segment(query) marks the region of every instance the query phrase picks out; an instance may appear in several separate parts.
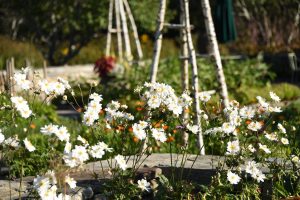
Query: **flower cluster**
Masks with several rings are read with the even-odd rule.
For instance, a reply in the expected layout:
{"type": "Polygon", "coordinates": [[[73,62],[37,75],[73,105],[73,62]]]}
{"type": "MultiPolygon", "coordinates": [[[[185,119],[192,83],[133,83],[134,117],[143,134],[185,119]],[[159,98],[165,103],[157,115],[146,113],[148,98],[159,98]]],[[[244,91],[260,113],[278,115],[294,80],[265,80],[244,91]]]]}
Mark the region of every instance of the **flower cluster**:
{"type": "Polygon", "coordinates": [[[89,99],[91,99],[91,100],[88,105],[88,107],[83,116],[83,123],[89,126],[93,125],[94,122],[99,119],[99,112],[100,112],[102,108],[102,104],[100,103],[102,100],[102,96],[96,93],[94,93],[90,95],[89,99]]]}
{"type": "Polygon", "coordinates": [[[29,69],[27,68],[23,69],[22,70],[22,71],[18,73],[15,73],[13,78],[17,86],[19,86],[24,90],[29,90],[32,86],[32,82],[28,80],[27,79],[27,73],[29,69]]]}
{"type": "Polygon", "coordinates": [[[134,120],[134,116],[132,114],[122,111],[118,110],[121,109],[126,109],[127,107],[127,105],[122,105],[117,101],[111,101],[106,107],[105,109],[106,113],[105,119],[110,123],[116,120],[125,121],[129,120],[130,121],[134,120]]]}
{"type": "Polygon", "coordinates": [[[161,106],[166,108],[170,111],[174,113],[173,114],[177,116],[181,114],[182,114],[184,108],[188,106],[192,103],[192,99],[191,98],[188,94],[184,93],[179,97],[177,97],[174,90],[171,86],[161,83],[146,83],[145,82],[144,87],[142,87],[135,91],[140,91],[144,88],[146,88],[146,91],[142,94],[142,98],[146,100],[148,105],[150,109],[155,109],[160,107],[161,106]]]}
{"type": "Polygon", "coordinates": [[[50,125],[45,125],[45,126],[41,128],[41,133],[45,134],[46,135],[50,135],[55,134],[58,138],[60,141],[64,141],[68,142],[70,137],[70,134],[65,126],[61,126],[59,127],[58,125],[48,124],[50,125]]]}
{"type": "Polygon", "coordinates": [[[14,107],[15,107],[22,117],[26,119],[27,118],[31,116],[32,115],[32,111],[30,109],[28,105],[28,102],[22,97],[16,96],[12,96],[11,99],[11,101],[14,107]]]}
{"type": "Polygon", "coordinates": [[[71,87],[68,82],[62,78],[58,77],[57,81],[49,81],[45,79],[41,80],[38,81],[38,85],[39,89],[47,95],[55,95],[53,96],[63,95],[67,89],[70,89],[71,87]]]}
{"type": "MultiPolygon", "coordinates": [[[[71,199],[71,196],[63,193],[57,194],[58,193],[57,182],[58,182],[55,174],[53,171],[49,171],[43,176],[38,176],[34,179],[33,183],[34,187],[38,192],[39,195],[42,200],[66,200],[71,199]]],[[[76,186],[76,181],[68,175],[62,180],[72,189],[74,189],[76,186]]]]}

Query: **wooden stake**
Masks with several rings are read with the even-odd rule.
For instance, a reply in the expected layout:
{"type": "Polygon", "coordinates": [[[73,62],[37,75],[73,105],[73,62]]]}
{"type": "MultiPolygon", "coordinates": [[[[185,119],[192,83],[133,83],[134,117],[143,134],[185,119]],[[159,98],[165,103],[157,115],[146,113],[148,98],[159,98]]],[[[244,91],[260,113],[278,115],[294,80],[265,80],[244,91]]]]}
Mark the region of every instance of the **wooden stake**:
{"type": "Polygon", "coordinates": [[[110,55],[111,43],[111,35],[112,27],[113,11],[113,6],[114,0],[110,0],[109,9],[108,27],[107,36],[106,48],[105,55],[108,56],[110,55]]]}
{"type": "Polygon", "coordinates": [[[215,30],[211,13],[211,9],[210,7],[209,0],[201,0],[201,2],[203,13],[206,29],[207,34],[210,47],[212,53],[215,61],[215,65],[217,74],[217,79],[219,84],[220,90],[220,94],[223,101],[222,102],[223,105],[226,109],[229,105],[228,92],[224,74],[223,69],[221,58],[217,41],[216,36],[215,30]]]}
{"type": "Polygon", "coordinates": [[[137,51],[139,59],[142,59],[143,57],[143,53],[141,45],[139,38],[137,29],[134,18],[131,11],[129,4],[127,0],[123,0],[125,7],[125,9],[128,15],[128,17],[130,21],[132,27],[133,33],[133,34],[135,41],[137,49],[137,51]]]}
{"type": "MultiPolygon", "coordinates": [[[[189,64],[188,59],[181,59],[181,71],[182,87],[182,91],[189,91],[189,71],[188,73],[189,64]]],[[[181,29],[180,33],[181,41],[181,56],[184,57],[189,57],[188,52],[187,33],[186,29],[181,29]]],[[[180,15],[180,21],[181,25],[185,28],[186,27],[185,23],[184,4],[183,0],[180,0],[180,10],[181,8],[180,15]]],[[[189,117],[189,113],[184,111],[182,118],[184,125],[187,125],[189,117]]],[[[183,138],[184,146],[187,146],[188,144],[188,140],[189,136],[187,132],[183,132],[183,138]]]]}
{"type": "Polygon", "coordinates": [[[46,79],[47,79],[47,61],[45,60],[43,60],[43,78],[46,79]]]}
{"type": "Polygon", "coordinates": [[[150,82],[156,82],[157,73],[160,55],[162,43],[162,39],[163,37],[162,32],[164,24],[166,7],[166,0],[160,0],[160,5],[158,17],[157,22],[157,26],[155,36],[155,40],[154,49],[151,67],[150,82]]]}
{"type": "Polygon", "coordinates": [[[120,60],[122,63],[123,58],[123,54],[122,39],[121,29],[120,16],[120,11],[119,0],[115,0],[115,8],[116,22],[117,38],[118,54],[120,60]]]}
{"type": "Polygon", "coordinates": [[[125,13],[123,0],[119,0],[120,12],[121,19],[122,25],[122,29],[125,45],[125,54],[126,58],[128,61],[132,61],[132,56],[130,40],[128,30],[126,14],[125,13]]]}
{"type": "Polygon", "coordinates": [[[201,119],[201,114],[199,96],[199,88],[198,73],[196,57],[195,51],[193,45],[191,33],[190,28],[190,23],[189,8],[189,4],[188,0],[184,0],[184,5],[185,21],[187,36],[187,40],[190,57],[190,61],[192,66],[192,72],[193,78],[192,76],[193,85],[194,99],[195,119],[195,123],[198,127],[198,144],[200,151],[200,155],[205,155],[204,145],[202,132],[201,119]]]}

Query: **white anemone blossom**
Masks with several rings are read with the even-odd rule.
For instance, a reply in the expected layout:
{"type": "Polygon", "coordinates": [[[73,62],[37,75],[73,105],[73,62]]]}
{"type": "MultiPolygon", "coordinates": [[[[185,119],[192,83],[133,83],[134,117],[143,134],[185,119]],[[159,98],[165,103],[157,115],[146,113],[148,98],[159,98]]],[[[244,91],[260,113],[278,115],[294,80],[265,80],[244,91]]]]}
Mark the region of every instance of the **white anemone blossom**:
{"type": "Polygon", "coordinates": [[[24,90],[29,90],[31,88],[32,84],[32,82],[28,80],[27,79],[26,71],[28,70],[23,70],[19,73],[15,73],[13,77],[14,80],[17,86],[19,86],[24,90]]]}
{"type": "Polygon", "coordinates": [[[157,140],[158,141],[162,142],[162,143],[166,141],[167,139],[166,135],[163,129],[152,128],[151,130],[153,138],[157,140]]]}
{"type": "Polygon", "coordinates": [[[32,111],[30,109],[28,105],[28,103],[23,97],[13,96],[11,98],[12,105],[13,103],[14,108],[16,108],[16,110],[20,113],[21,117],[25,118],[25,119],[31,116],[32,115],[32,111]]]}
{"type": "Polygon", "coordinates": [[[36,150],[36,149],[32,144],[26,137],[23,142],[24,142],[25,148],[30,152],[32,152],[36,150]]]}
{"type": "Polygon", "coordinates": [[[240,150],[240,148],[239,141],[237,140],[233,141],[229,141],[227,144],[227,150],[226,154],[231,155],[236,155],[240,150]]]}
{"type": "Polygon", "coordinates": [[[150,187],[150,183],[145,179],[142,179],[137,181],[139,189],[140,188],[143,192],[145,190],[149,192],[150,187]]]}
{"type": "Polygon", "coordinates": [[[234,173],[230,171],[228,171],[227,174],[227,180],[232,184],[238,184],[239,183],[241,179],[238,175],[239,174],[234,173]]]}
{"type": "Polygon", "coordinates": [[[253,122],[253,121],[246,127],[249,129],[253,131],[258,131],[262,128],[262,124],[259,122],[253,122]]]}
{"type": "Polygon", "coordinates": [[[89,154],[94,158],[101,159],[105,153],[106,152],[112,152],[113,149],[108,147],[108,145],[103,142],[100,142],[95,145],[91,146],[90,146],[89,150],[89,154]]]}
{"type": "Polygon", "coordinates": [[[259,184],[259,182],[264,182],[264,180],[266,177],[258,167],[258,164],[254,161],[248,161],[245,168],[245,171],[250,174],[252,178],[256,180],[259,184]]]}
{"type": "Polygon", "coordinates": [[[118,156],[115,156],[115,159],[117,163],[122,170],[126,170],[127,168],[127,164],[125,160],[124,156],[120,155],[116,155],[118,156]]]}

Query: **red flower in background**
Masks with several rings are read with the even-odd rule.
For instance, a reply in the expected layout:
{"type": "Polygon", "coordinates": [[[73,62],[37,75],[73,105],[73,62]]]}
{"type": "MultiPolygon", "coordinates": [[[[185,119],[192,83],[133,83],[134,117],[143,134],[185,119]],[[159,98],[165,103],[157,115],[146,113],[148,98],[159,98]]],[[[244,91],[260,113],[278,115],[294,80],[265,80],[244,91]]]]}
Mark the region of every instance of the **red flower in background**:
{"type": "Polygon", "coordinates": [[[115,66],[116,64],[116,58],[111,56],[106,56],[99,58],[95,63],[94,70],[99,76],[100,77],[107,77],[109,73],[110,73],[115,66]]]}

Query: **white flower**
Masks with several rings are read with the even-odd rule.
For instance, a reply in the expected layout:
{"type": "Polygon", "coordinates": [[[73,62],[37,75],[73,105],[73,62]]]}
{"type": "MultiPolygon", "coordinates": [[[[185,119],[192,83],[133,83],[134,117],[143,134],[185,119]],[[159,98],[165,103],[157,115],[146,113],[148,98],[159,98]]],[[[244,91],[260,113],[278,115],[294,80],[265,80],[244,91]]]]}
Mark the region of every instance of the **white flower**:
{"type": "Polygon", "coordinates": [[[291,158],[292,162],[297,163],[299,163],[299,157],[295,155],[293,155],[291,156],[292,160],[291,158]]]}
{"type": "Polygon", "coordinates": [[[20,86],[23,90],[29,90],[31,87],[31,81],[30,81],[26,79],[26,74],[24,73],[17,73],[14,75],[14,79],[16,83],[16,85],[20,86]]]}
{"type": "Polygon", "coordinates": [[[88,160],[89,158],[89,156],[85,147],[84,146],[80,146],[76,145],[74,149],[72,151],[72,156],[79,160],[82,163],[88,160]]]}
{"type": "Polygon", "coordinates": [[[86,139],[83,138],[79,135],[78,134],[77,140],[81,142],[81,143],[85,145],[89,145],[86,139]]]}
{"type": "Polygon", "coordinates": [[[58,198],[54,200],[72,200],[72,197],[71,196],[66,194],[61,193],[56,197],[58,198]]]}
{"type": "Polygon", "coordinates": [[[146,137],[146,131],[144,130],[145,126],[144,126],[139,123],[140,124],[135,123],[132,127],[134,135],[140,140],[144,140],[146,137]]]}
{"type": "Polygon", "coordinates": [[[72,144],[71,143],[67,141],[65,145],[64,152],[65,153],[67,154],[71,152],[72,146],[72,144]]]}
{"type": "Polygon", "coordinates": [[[286,133],[286,129],[284,128],[282,124],[278,123],[278,125],[277,126],[280,131],[285,134],[286,133]]]}
{"type": "Polygon", "coordinates": [[[187,93],[183,93],[179,98],[178,100],[178,104],[183,107],[187,107],[191,105],[192,103],[192,99],[187,93]]]}
{"type": "Polygon", "coordinates": [[[15,96],[11,97],[11,101],[14,107],[15,107],[22,117],[26,119],[27,118],[31,116],[32,112],[29,107],[27,101],[22,98],[24,97],[13,97],[15,96]]]}
{"type": "Polygon", "coordinates": [[[249,129],[253,131],[257,131],[261,129],[262,127],[261,123],[259,122],[252,122],[246,127],[249,129]]]}
{"type": "Polygon", "coordinates": [[[199,92],[199,97],[201,101],[206,102],[208,102],[210,100],[211,96],[208,92],[201,92],[200,94],[199,92]]]}
{"type": "Polygon", "coordinates": [[[226,122],[224,123],[223,123],[222,127],[222,131],[227,134],[233,133],[235,129],[235,126],[227,122],[226,122]]]}
{"type": "Polygon", "coordinates": [[[127,166],[126,162],[123,156],[122,155],[119,155],[115,156],[115,159],[117,163],[122,170],[126,170],[127,166]]]}
{"type": "Polygon", "coordinates": [[[2,130],[0,128],[0,144],[2,144],[4,142],[5,138],[6,137],[2,134],[2,130]]]}
{"type": "Polygon", "coordinates": [[[58,76],[57,81],[63,84],[66,89],[71,89],[71,87],[68,81],[60,77],[59,78],[58,76]]]}
{"type": "Polygon", "coordinates": [[[199,127],[196,125],[191,125],[189,124],[186,126],[188,130],[192,132],[194,134],[198,134],[199,130],[199,127]]]}
{"type": "Polygon", "coordinates": [[[35,189],[40,193],[45,193],[50,187],[50,179],[48,177],[40,176],[39,175],[35,178],[34,179],[33,184],[35,189]]]}
{"type": "Polygon", "coordinates": [[[66,89],[64,84],[60,82],[54,82],[50,84],[51,86],[52,91],[50,91],[54,93],[54,95],[62,95],[64,94],[66,89]]]}
{"type": "Polygon", "coordinates": [[[149,182],[148,183],[146,179],[142,179],[137,181],[139,189],[140,188],[143,192],[145,190],[149,192],[150,187],[150,183],[149,182]]]}
{"type": "Polygon", "coordinates": [[[48,170],[45,175],[45,176],[49,178],[50,182],[53,184],[57,184],[57,181],[55,173],[53,170],[48,170]]]}
{"type": "Polygon", "coordinates": [[[237,140],[233,141],[229,141],[227,144],[227,150],[226,154],[233,155],[237,154],[240,150],[239,141],[237,140]]]}
{"type": "Polygon", "coordinates": [[[230,171],[228,171],[227,174],[227,180],[232,184],[238,184],[239,183],[241,179],[237,174],[233,173],[230,171]]]}
{"type": "Polygon", "coordinates": [[[25,141],[23,141],[26,148],[29,152],[32,152],[36,150],[36,149],[32,144],[26,137],[24,140],[25,141]]]}
{"type": "Polygon", "coordinates": [[[41,128],[41,133],[45,134],[46,135],[50,135],[56,133],[58,131],[58,127],[57,125],[49,124],[50,125],[45,125],[45,126],[41,128]]]}
{"type": "Polygon", "coordinates": [[[68,132],[67,128],[64,126],[60,126],[62,127],[58,128],[54,134],[57,136],[60,141],[69,141],[70,135],[68,132]]]}
{"type": "Polygon", "coordinates": [[[270,112],[274,112],[278,113],[282,112],[281,108],[279,107],[275,107],[269,106],[268,111],[270,112]]]}
{"type": "Polygon", "coordinates": [[[262,172],[262,171],[258,169],[258,164],[254,161],[248,161],[246,165],[245,171],[250,174],[252,178],[256,179],[258,183],[260,182],[264,182],[265,176],[262,172]]]}
{"type": "Polygon", "coordinates": [[[76,188],[76,184],[77,182],[72,178],[68,175],[65,177],[65,183],[67,183],[71,189],[72,189],[76,188]]]}
{"type": "Polygon", "coordinates": [[[16,148],[19,146],[19,140],[17,135],[13,136],[15,137],[10,137],[5,140],[4,142],[5,144],[10,146],[16,148]]]}
{"type": "Polygon", "coordinates": [[[165,142],[167,139],[166,134],[165,134],[163,129],[159,129],[153,128],[151,129],[152,133],[152,136],[157,140],[161,142],[165,142]]]}
{"type": "Polygon", "coordinates": [[[256,150],[251,143],[247,148],[248,148],[248,150],[252,153],[254,153],[256,150]]]}
{"type": "Polygon", "coordinates": [[[265,134],[265,137],[270,140],[273,141],[278,141],[277,135],[274,133],[267,134],[269,133],[265,134]]]}
{"type": "Polygon", "coordinates": [[[259,96],[256,97],[260,105],[264,108],[268,108],[269,104],[267,103],[265,99],[259,96]]]}
{"type": "Polygon", "coordinates": [[[286,138],[281,138],[281,140],[282,144],[287,145],[289,144],[289,140],[286,138]]]}
{"type": "Polygon", "coordinates": [[[248,119],[252,119],[255,115],[255,110],[250,107],[244,107],[240,109],[239,113],[241,117],[241,118],[248,119]]]}
{"type": "Polygon", "coordinates": [[[271,99],[275,101],[276,102],[280,102],[281,99],[273,92],[272,91],[268,94],[270,94],[271,99]]]}
{"type": "Polygon", "coordinates": [[[19,111],[21,116],[26,119],[27,118],[31,116],[32,112],[29,108],[30,107],[26,106],[19,109],[19,111]]]}
{"type": "Polygon", "coordinates": [[[103,142],[100,142],[95,145],[91,146],[89,150],[90,155],[95,158],[101,159],[105,153],[105,151],[110,152],[112,152],[112,148],[109,148],[108,145],[103,142]]]}
{"type": "Polygon", "coordinates": [[[271,152],[266,145],[261,145],[263,144],[259,143],[259,149],[263,150],[265,153],[270,154],[271,152]]]}

